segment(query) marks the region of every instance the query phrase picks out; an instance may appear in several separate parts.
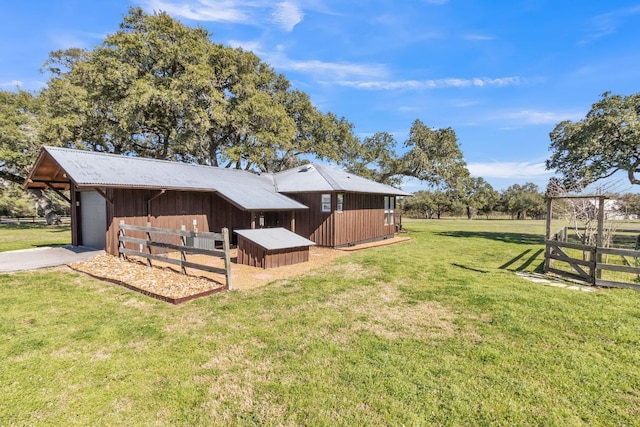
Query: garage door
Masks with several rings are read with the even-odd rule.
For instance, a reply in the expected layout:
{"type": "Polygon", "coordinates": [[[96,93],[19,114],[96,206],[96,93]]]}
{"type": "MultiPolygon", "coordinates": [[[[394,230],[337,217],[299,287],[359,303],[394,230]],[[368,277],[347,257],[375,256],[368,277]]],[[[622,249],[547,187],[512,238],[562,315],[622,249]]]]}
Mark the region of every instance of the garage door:
{"type": "Polygon", "coordinates": [[[80,195],[82,245],[85,246],[98,249],[104,249],[106,245],[106,201],[99,193],[93,192],[81,192],[80,195]]]}

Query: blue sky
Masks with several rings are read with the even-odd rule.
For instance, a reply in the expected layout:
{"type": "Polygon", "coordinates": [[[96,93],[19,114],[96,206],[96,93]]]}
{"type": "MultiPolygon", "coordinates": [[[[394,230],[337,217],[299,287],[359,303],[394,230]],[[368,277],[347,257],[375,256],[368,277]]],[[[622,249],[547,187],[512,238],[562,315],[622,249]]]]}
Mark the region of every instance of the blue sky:
{"type": "MultiPolygon", "coordinates": [[[[543,166],[549,154],[549,133],[560,120],[580,120],[605,90],[624,95],[640,92],[640,1],[458,0],[388,0],[366,1],[320,0],[250,1],[228,0],[117,0],[103,1],[65,0],[47,1],[25,0],[0,2],[0,89],[38,90],[46,84],[47,76],[38,72],[50,51],[73,47],[93,48],[108,34],[116,31],[129,6],[140,6],[148,12],[164,10],[188,26],[201,26],[213,33],[213,41],[250,50],[289,78],[293,86],[308,93],[317,108],[348,118],[361,138],[382,130],[392,133],[401,145],[411,125],[416,118],[433,128],[452,127],[456,132],[471,174],[484,177],[499,191],[514,183],[534,182],[543,189],[551,174],[543,166]]],[[[420,183],[407,180],[403,188],[411,192],[421,188],[420,183]]],[[[623,183],[616,189],[624,191],[631,187],[623,183]]]]}

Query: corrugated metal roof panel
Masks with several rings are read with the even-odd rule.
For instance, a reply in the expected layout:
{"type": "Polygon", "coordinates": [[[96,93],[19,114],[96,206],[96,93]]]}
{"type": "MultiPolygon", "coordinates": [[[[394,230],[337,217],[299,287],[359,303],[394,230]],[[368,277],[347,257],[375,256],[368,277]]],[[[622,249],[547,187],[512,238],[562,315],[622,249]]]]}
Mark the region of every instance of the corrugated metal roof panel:
{"type": "Polygon", "coordinates": [[[307,207],[275,191],[271,178],[251,173],[246,171],[152,159],[53,147],[44,147],[44,149],[79,187],[89,187],[98,186],[111,187],[162,188],[178,190],[215,191],[245,210],[274,210],[307,209],[307,207]]]}
{"type": "Polygon", "coordinates": [[[300,247],[316,245],[314,242],[296,234],[284,228],[267,228],[263,229],[255,229],[235,230],[236,233],[243,237],[268,250],[274,250],[300,247]]]}
{"type": "Polygon", "coordinates": [[[383,184],[331,167],[319,164],[312,164],[288,170],[275,174],[275,181],[278,192],[286,193],[336,191],[406,196],[412,195],[411,194],[385,184],[383,184]]]}

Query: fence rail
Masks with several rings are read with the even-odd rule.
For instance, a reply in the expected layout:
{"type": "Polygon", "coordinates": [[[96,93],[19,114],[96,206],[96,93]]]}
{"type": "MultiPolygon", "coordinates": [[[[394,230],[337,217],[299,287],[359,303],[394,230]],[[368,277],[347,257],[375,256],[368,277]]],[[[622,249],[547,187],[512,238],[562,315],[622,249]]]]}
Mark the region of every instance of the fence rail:
{"type": "Polygon", "coordinates": [[[152,227],[149,222],[146,226],[129,225],[120,220],[118,237],[119,242],[118,249],[120,256],[136,256],[145,258],[148,266],[152,265],[150,261],[154,260],[179,266],[182,274],[186,274],[186,268],[190,268],[225,275],[225,288],[232,289],[231,276],[230,245],[228,228],[223,228],[221,233],[187,231],[185,225],[179,230],[152,227]],[[193,253],[218,257],[224,259],[224,268],[216,267],[187,261],[186,255],[193,253]],[[152,253],[151,247],[174,250],[180,252],[180,259],[175,259],[152,253]],[[152,239],[152,233],[156,235],[173,236],[179,238],[179,244],[160,241],[152,239]],[[193,242],[200,242],[210,240],[212,244],[206,246],[215,247],[215,242],[222,242],[222,250],[209,249],[195,246],[193,242]],[[126,231],[142,232],[147,234],[145,238],[135,237],[126,235],[126,231]],[[126,247],[126,243],[140,245],[140,250],[137,251],[126,247]],[[144,252],[142,247],[147,248],[144,252]]]}
{"type": "MultiPolygon", "coordinates": [[[[602,279],[602,271],[636,274],[640,278],[640,250],[617,248],[611,248],[561,241],[566,239],[566,231],[561,231],[552,236],[552,240],[546,240],[545,265],[545,271],[564,277],[579,280],[595,286],[625,288],[640,290],[640,284],[602,279]],[[609,255],[620,256],[626,265],[612,264],[606,261],[609,255]],[[558,268],[554,268],[552,262],[561,262],[569,265],[573,271],[562,270],[558,268]],[[581,251],[582,258],[577,258],[567,253],[566,248],[581,251]],[[626,257],[635,259],[635,267],[626,257]]],[[[627,232],[636,232],[639,230],[623,230],[627,232]]]]}

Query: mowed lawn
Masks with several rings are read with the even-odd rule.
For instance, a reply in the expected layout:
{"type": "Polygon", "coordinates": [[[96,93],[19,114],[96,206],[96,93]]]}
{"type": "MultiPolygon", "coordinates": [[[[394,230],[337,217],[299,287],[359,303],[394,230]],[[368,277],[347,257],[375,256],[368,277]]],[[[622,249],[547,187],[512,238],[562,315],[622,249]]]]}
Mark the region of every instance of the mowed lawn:
{"type": "Polygon", "coordinates": [[[412,241],[353,253],[305,277],[273,283],[249,292],[227,292],[174,307],[120,287],[63,271],[0,275],[0,425],[519,425],[640,425],[640,292],[625,290],[574,291],[530,282],[515,276],[515,270],[536,271],[542,262],[543,222],[498,220],[404,221],[412,241]]]}
{"type": "Polygon", "coordinates": [[[43,223],[21,222],[23,223],[0,223],[0,252],[25,249],[29,249],[37,247],[53,245],[62,245],[71,243],[71,230],[69,225],[55,226],[47,226],[43,223]]]}

